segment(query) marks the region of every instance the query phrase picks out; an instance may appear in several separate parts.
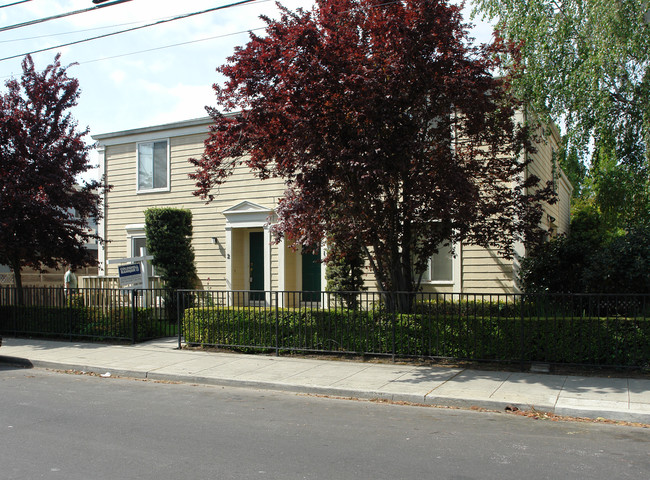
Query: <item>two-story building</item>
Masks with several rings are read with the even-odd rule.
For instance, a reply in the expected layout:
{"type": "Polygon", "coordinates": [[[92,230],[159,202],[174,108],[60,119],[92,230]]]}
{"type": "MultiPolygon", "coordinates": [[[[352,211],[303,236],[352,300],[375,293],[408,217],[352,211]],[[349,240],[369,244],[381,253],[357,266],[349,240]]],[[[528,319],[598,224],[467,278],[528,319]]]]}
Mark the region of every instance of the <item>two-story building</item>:
{"type": "MultiPolygon", "coordinates": [[[[325,289],[325,265],[319,262],[310,254],[301,254],[282,241],[278,244],[273,243],[269,226],[274,220],[274,210],[285,189],[282,179],[273,178],[261,181],[244,167],[239,167],[228,181],[215,192],[215,200],[209,204],[192,194],[196,187],[188,175],[194,168],[187,159],[201,157],[211,118],[207,117],[185,121],[92,136],[98,141],[100,160],[108,184],[114,186],[105,199],[105,216],[99,227],[100,235],[108,241],[99,250],[100,272],[106,276],[117,276],[116,266],[107,260],[137,256],[145,244],[144,211],[151,207],[169,206],[191,210],[193,214],[193,239],[198,277],[203,288],[218,290],[316,291],[325,289]]],[[[443,250],[432,258],[423,280],[423,290],[460,293],[507,293],[517,291],[518,259],[526,254],[523,246],[517,246],[517,258],[505,259],[488,249],[470,245],[456,245],[454,256],[443,250]]],[[[559,200],[553,205],[546,205],[541,225],[552,235],[568,231],[571,184],[558,166],[555,153],[558,149],[559,133],[554,128],[538,143],[528,170],[543,181],[553,180],[559,200]]],[[[374,290],[370,276],[369,287],[374,290]]]]}

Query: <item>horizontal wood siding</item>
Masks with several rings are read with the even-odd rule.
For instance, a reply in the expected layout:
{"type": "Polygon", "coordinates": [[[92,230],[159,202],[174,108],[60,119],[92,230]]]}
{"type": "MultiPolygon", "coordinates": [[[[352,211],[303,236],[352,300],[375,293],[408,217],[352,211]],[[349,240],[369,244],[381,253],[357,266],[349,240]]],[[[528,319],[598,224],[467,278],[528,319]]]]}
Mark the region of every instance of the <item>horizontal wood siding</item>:
{"type": "MultiPolygon", "coordinates": [[[[226,218],[221,212],[245,200],[252,202],[271,209],[277,206],[277,199],[284,191],[283,181],[276,179],[261,181],[257,180],[246,166],[239,166],[225,184],[214,191],[216,199],[209,203],[193,195],[195,185],[188,175],[196,169],[187,160],[192,157],[197,158],[203,153],[205,134],[197,134],[174,137],[172,132],[161,132],[160,139],[168,138],[170,142],[170,190],[166,192],[136,193],[137,167],[136,142],[106,145],[105,158],[107,180],[113,187],[108,196],[106,216],[106,230],[108,241],[105,250],[107,259],[123,258],[130,255],[126,229],[127,224],[144,224],[144,210],[153,207],[169,207],[189,209],[193,215],[193,232],[192,245],[195,251],[197,271],[202,287],[209,285],[211,289],[226,289],[226,218]],[[216,244],[211,240],[216,237],[216,244]]],[[[272,247],[272,286],[278,288],[277,246],[272,247]]],[[[243,272],[237,267],[233,281],[240,289],[244,280],[243,272]]],[[[240,236],[233,235],[233,253],[239,254],[242,248],[240,236]]],[[[108,265],[106,275],[117,275],[116,265],[108,265]]]]}
{"type": "MultiPolygon", "coordinates": [[[[193,195],[195,184],[188,176],[195,168],[187,161],[191,157],[198,158],[203,154],[205,133],[191,133],[178,124],[166,130],[161,127],[152,127],[151,137],[170,140],[170,190],[166,192],[136,193],[137,168],[136,143],[137,135],[130,133],[100,136],[105,143],[105,160],[107,181],[114,188],[107,194],[105,259],[125,258],[131,254],[127,239],[126,225],[144,224],[144,210],[153,207],[172,207],[189,209],[193,215],[193,235],[192,244],[195,251],[197,271],[202,286],[214,289],[242,289],[246,283],[246,274],[234,260],[244,256],[244,233],[237,227],[232,229],[232,285],[226,285],[226,219],[224,211],[247,200],[272,211],[286,188],[281,179],[258,180],[246,166],[238,166],[224,184],[213,191],[215,198],[210,204],[193,195]]],[[[490,250],[464,244],[460,258],[462,291],[474,293],[500,293],[513,291],[515,274],[512,261],[501,258],[490,250]]],[[[571,188],[558,166],[556,178],[559,200],[556,205],[546,206],[542,223],[547,229],[552,222],[559,233],[568,231],[571,188]]],[[[528,174],[538,176],[544,184],[554,178],[553,150],[557,148],[559,138],[555,130],[543,141],[539,142],[528,169],[528,174]]],[[[288,247],[284,253],[284,277],[285,289],[298,285],[295,254],[288,247]]],[[[279,270],[279,245],[272,245],[271,250],[271,285],[273,289],[281,288],[279,270]]],[[[424,291],[447,293],[453,290],[452,286],[428,284],[423,286],[424,291]]],[[[373,275],[367,267],[364,277],[366,286],[371,290],[378,289],[373,275]]],[[[105,271],[106,275],[117,275],[116,265],[109,265],[105,271]]],[[[210,120],[206,120],[204,132],[210,120]]]]}
{"type": "Polygon", "coordinates": [[[572,187],[569,181],[568,181],[563,174],[559,185],[558,198],[557,223],[559,234],[565,234],[569,232],[571,216],[570,215],[570,206],[572,194],[572,187]]]}
{"type": "Polygon", "coordinates": [[[472,245],[463,245],[461,260],[462,280],[462,291],[465,293],[477,293],[481,294],[496,293],[509,293],[514,290],[513,271],[513,265],[511,260],[504,259],[495,252],[485,248],[472,245]]]}
{"type": "Polygon", "coordinates": [[[567,233],[569,228],[570,214],[570,205],[572,188],[566,176],[559,165],[557,157],[560,138],[555,127],[545,129],[539,128],[536,133],[538,140],[535,146],[536,151],[530,155],[531,162],[528,168],[528,174],[537,176],[540,180],[540,187],[544,187],[550,181],[553,185],[558,200],[552,205],[544,204],[544,214],[541,220],[541,224],[544,229],[551,231],[553,235],[560,233],[567,233]]]}

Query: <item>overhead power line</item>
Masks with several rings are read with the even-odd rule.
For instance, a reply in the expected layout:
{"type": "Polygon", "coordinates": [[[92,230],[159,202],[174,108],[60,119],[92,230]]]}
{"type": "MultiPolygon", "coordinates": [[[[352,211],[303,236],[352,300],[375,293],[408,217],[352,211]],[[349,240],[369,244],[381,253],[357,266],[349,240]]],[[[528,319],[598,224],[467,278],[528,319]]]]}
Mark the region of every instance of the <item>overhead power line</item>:
{"type": "MultiPolygon", "coordinates": [[[[6,31],[33,25],[53,20],[83,13],[124,3],[132,1],[133,0],[113,0],[112,2],[74,11],[38,19],[28,21],[3,27],[0,27],[0,32],[6,31]]],[[[24,0],[21,2],[17,2],[11,5],[22,3],[30,0],[24,0]]]]}
{"type": "Polygon", "coordinates": [[[147,49],[120,54],[85,61],[75,62],[79,65],[83,65],[91,63],[133,55],[171,48],[191,44],[228,37],[244,34],[265,29],[265,27],[259,27],[257,28],[235,32],[208,37],[182,42],[155,47],[147,49]]]}
{"type": "Polygon", "coordinates": [[[0,8],[3,8],[18,5],[24,3],[26,3],[33,0],[21,0],[15,2],[3,5],[0,5],[0,8]]]}
{"type": "MultiPolygon", "coordinates": [[[[62,32],[45,34],[4,40],[0,40],[0,43],[11,43],[50,37],[55,37],[74,34],[100,30],[105,30],[109,28],[122,27],[122,26],[140,24],[144,21],[131,21],[133,22],[128,22],[103,26],[62,32]]],[[[25,1],[32,1],[30,0],[22,0],[25,1]]]]}
{"type": "MultiPolygon", "coordinates": [[[[243,0],[225,5],[191,13],[181,15],[167,19],[160,20],[155,22],[106,34],[88,38],[54,46],[23,53],[2,58],[0,58],[0,62],[33,54],[52,50],[74,45],[121,34],[166,23],[199,15],[229,8],[249,3],[256,2],[260,0],[243,0]]],[[[108,4],[106,6],[114,4],[115,2],[108,4]]],[[[124,1],[131,1],[129,0],[121,0],[124,1]]]]}
{"type": "MultiPolygon", "coordinates": [[[[191,44],[239,35],[266,29],[264,26],[256,28],[223,34],[215,36],[208,37],[171,44],[135,51],[104,57],[75,62],[76,65],[82,65],[124,57],[134,55],[171,48],[191,44]]],[[[13,74],[8,76],[0,77],[2,79],[12,78],[13,74]]]]}

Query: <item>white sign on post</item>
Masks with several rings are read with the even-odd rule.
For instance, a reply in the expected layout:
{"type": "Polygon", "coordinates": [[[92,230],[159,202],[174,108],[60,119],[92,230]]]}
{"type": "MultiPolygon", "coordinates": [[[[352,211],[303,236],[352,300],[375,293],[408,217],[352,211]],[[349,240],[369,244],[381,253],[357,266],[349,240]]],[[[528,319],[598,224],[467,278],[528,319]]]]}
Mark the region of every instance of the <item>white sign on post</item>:
{"type": "Polygon", "coordinates": [[[149,278],[147,273],[146,262],[153,259],[154,256],[146,255],[146,249],[142,248],[140,257],[133,257],[118,259],[108,260],[107,264],[127,263],[127,265],[118,266],[119,280],[121,287],[127,286],[131,289],[149,289],[149,278]]]}
{"type": "Polygon", "coordinates": [[[122,265],[118,266],[119,280],[120,286],[123,287],[130,286],[130,288],[138,289],[143,288],[142,268],[140,263],[131,263],[133,264],[122,265]]]}

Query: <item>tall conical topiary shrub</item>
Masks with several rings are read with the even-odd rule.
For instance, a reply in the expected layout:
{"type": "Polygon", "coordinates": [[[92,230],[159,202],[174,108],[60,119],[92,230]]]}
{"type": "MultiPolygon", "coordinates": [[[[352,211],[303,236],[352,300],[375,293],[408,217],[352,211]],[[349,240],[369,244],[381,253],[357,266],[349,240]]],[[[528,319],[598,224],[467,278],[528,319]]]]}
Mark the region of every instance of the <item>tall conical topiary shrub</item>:
{"type": "Polygon", "coordinates": [[[153,256],[152,262],[165,287],[168,291],[166,303],[170,315],[173,315],[176,308],[175,296],[173,292],[178,289],[189,289],[194,287],[196,283],[195,253],[191,244],[192,236],[192,213],[188,210],[164,207],[166,208],[151,208],[145,211],[145,226],[146,242],[148,253],[153,256]]]}

